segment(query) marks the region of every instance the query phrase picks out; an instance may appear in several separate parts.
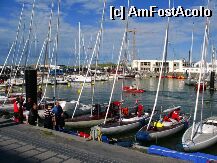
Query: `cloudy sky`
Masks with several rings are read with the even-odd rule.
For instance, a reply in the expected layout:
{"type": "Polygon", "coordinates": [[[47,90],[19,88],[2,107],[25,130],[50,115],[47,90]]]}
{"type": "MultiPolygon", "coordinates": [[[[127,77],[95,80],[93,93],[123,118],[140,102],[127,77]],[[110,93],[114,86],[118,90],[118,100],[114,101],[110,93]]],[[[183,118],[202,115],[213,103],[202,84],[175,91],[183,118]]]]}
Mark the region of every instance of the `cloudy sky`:
{"type": "MultiPolygon", "coordinates": [[[[81,22],[81,32],[84,39],[84,44],[89,57],[95,41],[97,32],[99,31],[103,5],[103,0],[61,0],[60,30],[59,37],[58,64],[72,65],[77,64],[77,55],[75,55],[75,42],[78,50],[78,22],[81,22]]],[[[0,64],[3,64],[8,53],[10,45],[15,41],[18,24],[23,2],[25,2],[22,25],[19,33],[19,37],[17,43],[17,51],[23,47],[23,40],[27,40],[33,0],[0,0],[0,64]]],[[[200,59],[201,55],[201,47],[203,40],[204,30],[206,19],[201,17],[198,18],[194,17],[189,18],[183,17],[172,17],[170,22],[168,59],[179,59],[188,58],[188,54],[191,44],[191,35],[194,21],[194,35],[193,60],[196,61],[200,59]]],[[[162,18],[157,16],[150,18],[138,18],[134,17],[129,19],[129,29],[135,29],[136,31],[135,39],[136,43],[137,59],[161,59],[163,47],[163,43],[167,21],[167,18],[162,18]]],[[[104,26],[103,42],[100,51],[100,62],[117,62],[121,41],[126,24],[126,22],[120,19],[112,20],[109,19],[109,10],[110,6],[114,6],[117,8],[123,6],[127,7],[127,0],[107,0],[106,11],[104,26]]],[[[44,41],[47,35],[49,18],[51,7],[51,0],[36,0],[36,4],[32,30],[30,56],[28,60],[29,63],[36,63],[44,41]]],[[[162,8],[168,8],[168,0],[131,0],[130,6],[131,5],[138,7],[136,8],[145,9],[152,5],[162,8]]],[[[217,46],[217,11],[215,1],[212,0],[211,7],[213,14],[211,18],[210,31],[210,45],[217,46]]],[[[176,7],[179,6],[192,9],[207,5],[207,1],[203,0],[197,0],[193,1],[185,0],[172,0],[171,4],[176,7]]],[[[54,0],[54,4],[52,24],[52,32],[50,45],[50,49],[52,49],[56,32],[57,16],[57,0],[54,0]]],[[[129,32],[129,51],[132,52],[133,38],[133,34],[129,32]]],[[[82,49],[81,51],[81,55],[82,62],[86,59],[82,49]]],[[[210,60],[209,55],[207,60],[210,60]]]]}

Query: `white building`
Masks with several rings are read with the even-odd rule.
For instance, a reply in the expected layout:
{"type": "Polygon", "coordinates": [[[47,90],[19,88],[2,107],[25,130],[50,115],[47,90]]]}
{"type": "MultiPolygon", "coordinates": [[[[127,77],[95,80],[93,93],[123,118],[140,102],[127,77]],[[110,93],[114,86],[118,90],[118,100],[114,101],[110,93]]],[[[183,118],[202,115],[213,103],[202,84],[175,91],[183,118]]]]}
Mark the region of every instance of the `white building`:
{"type": "MultiPolygon", "coordinates": [[[[162,61],[160,60],[133,60],[132,64],[132,68],[137,70],[141,72],[143,71],[152,72],[159,72],[160,70],[161,65],[162,61]]],[[[166,61],[166,62],[164,66],[166,67],[166,72],[175,72],[179,69],[183,69],[181,68],[189,66],[188,65],[188,63],[184,60],[170,60],[166,61]]]]}
{"type": "MultiPolygon", "coordinates": [[[[200,66],[199,66],[201,62],[200,61],[194,64],[193,63],[193,67],[189,67],[189,62],[187,62],[184,60],[169,60],[165,63],[167,71],[165,72],[187,73],[185,72],[195,73],[199,73],[200,71],[200,66]]],[[[140,72],[159,72],[160,70],[161,65],[162,61],[160,60],[133,60],[132,63],[132,68],[140,72]]],[[[209,72],[212,70],[212,65],[211,63],[207,63],[207,66],[206,71],[209,72]]],[[[217,73],[217,69],[215,67],[215,69],[217,73]]],[[[216,60],[216,64],[217,66],[217,62],[216,60]]]]}

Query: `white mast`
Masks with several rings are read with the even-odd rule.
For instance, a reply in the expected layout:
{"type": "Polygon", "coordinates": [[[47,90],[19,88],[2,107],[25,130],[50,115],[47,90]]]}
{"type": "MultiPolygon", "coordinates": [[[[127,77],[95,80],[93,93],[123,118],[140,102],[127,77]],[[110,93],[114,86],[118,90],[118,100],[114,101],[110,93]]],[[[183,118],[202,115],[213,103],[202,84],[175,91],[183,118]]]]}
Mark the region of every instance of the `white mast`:
{"type": "Polygon", "coordinates": [[[55,75],[54,90],[54,102],[56,99],[56,93],[57,85],[56,80],[57,72],[56,74],[57,64],[57,59],[58,49],[59,37],[59,33],[60,19],[60,6],[61,0],[58,0],[58,13],[57,24],[56,39],[56,51],[55,55],[56,53],[55,58],[55,75]]]}
{"type": "MultiPolygon", "coordinates": [[[[161,64],[160,74],[158,84],[156,95],[154,105],[152,111],[151,116],[148,123],[147,127],[147,131],[148,130],[154,114],[156,107],[157,104],[159,91],[160,87],[161,79],[163,71],[163,65],[165,58],[165,57],[167,53],[168,39],[168,35],[169,27],[170,17],[168,17],[166,32],[165,37],[164,43],[164,47],[162,59],[161,64]]],[[[170,0],[169,1],[169,9],[170,7],[170,0]]]]}
{"type": "MultiPolygon", "coordinates": [[[[189,66],[190,68],[192,64],[192,60],[193,48],[194,34],[194,21],[193,23],[192,35],[191,42],[190,55],[189,62],[189,66]]],[[[189,78],[191,78],[191,75],[189,70],[189,78]]]]}
{"type": "Polygon", "coordinates": [[[205,28],[204,37],[202,50],[202,54],[200,66],[200,71],[198,85],[197,89],[197,93],[196,102],[194,115],[192,128],[191,139],[192,140],[193,140],[195,127],[196,119],[197,112],[198,106],[199,93],[201,80],[202,74],[202,70],[203,72],[202,68],[204,68],[204,59],[206,51],[207,46],[208,32],[208,24],[209,22],[207,17],[207,20],[205,28]]]}
{"type": "Polygon", "coordinates": [[[80,74],[80,50],[81,38],[80,40],[81,35],[80,26],[80,22],[78,23],[79,29],[79,39],[78,37],[79,41],[78,53],[79,57],[79,76],[80,74]]]}

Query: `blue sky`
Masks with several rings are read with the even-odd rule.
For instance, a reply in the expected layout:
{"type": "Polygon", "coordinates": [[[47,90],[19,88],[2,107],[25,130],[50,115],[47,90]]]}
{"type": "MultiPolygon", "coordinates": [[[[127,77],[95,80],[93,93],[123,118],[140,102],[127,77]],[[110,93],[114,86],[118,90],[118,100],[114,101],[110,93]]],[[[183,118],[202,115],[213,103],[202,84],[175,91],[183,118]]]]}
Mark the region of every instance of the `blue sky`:
{"type": "MultiPolygon", "coordinates": [[[[99,29],[103,4],[103,0],[61,0],[61,7],[60,34],[60,42],[58,54],[58,64],[67,64],[72,65],[76,64],[76,57],[74,53],[74,48],[75,40],[78,45],[78,22],[81,22],[81,29],[84,40],[85,47],[92,47],[96,38],[96,34],[99,29]]],[[[205,23],[205,18],[186,18],[181,17],[177,18],[171,18],[169,36],[170,45],[168,51],[168,59],[177,59],[188,58],[188,54],[191,44],[191,34],[193,21],[195,25],[193,55],[193,60],[196,61],[200,59],[201,53],[200,51],[203,39],[205,23]]],[[[129,29],[136,29],[136,47],[138,59],[161,59],[163,47],[163,41],[165,33],[167,18],[161,18],[156,16],[152,18],[129,18],[129,29]]],[[[22,28],[20,36],[21,37],[24,30],[25,35],[25,39],[27,36],[32,5],[33,0],[1,0],[0,3],[0,57],[0,64],[4,63],[10,45],[15,39],[20,14],[23,2],[25,2],[24,14],[25,30],[22,28]]],[[[100,62],[107,62],[111,61],[116,62],[117,60],[125,26],[125,21],[109,19],[109,8],[111,5],[116,7],[123,6],[127,6],[127,0],[117,1],[119,0],[107,0],[106,15],[104,25],[103,43],[100,52],[100,62]]],[[[51,0],[36,0],[36,5],[33,29],[33,34],[37,36],[37,44],[33,43],[32,45],[37,45],[36,48],[32,46],[29,60],[29,64],[36,62],[48,29],[48,22],[51,5],[51,0]]],[[[210,45],[217,46],[216,37],[217,39],[217,23],[215,22],[217,19],[217,11],[215,1],[213,0],[211,7],[213,14],[211,18],[210,31],[210,45]]],[[[135,6],[138,8],[149,8],[150,5],[154,5],[160,8],[168,8],[168,1],[156,0],[131,0],[131,5],[135,6]]],[[[185,8],[198,8],[198,6],[206,6],[208,1],[202,0],[197,0],[193,1],[185,0],[171,0],[171,4],[175,6],[181,6],[185,8]]],[[[56,27],[57,11],[57,0],[54,0],[54,16],[52,22],[53,28],[52,33],[52,39],[54,36],[56,27]]],[[[129,35],[129,51],[132,52],[132,32],[129,35]]],[[[81,58],[83,61],[86,57],[82,54],[81,58]]],[[[89,57],[92,50],[88,50],[89,57]]],[[[210,57],[208,56],[207,60],[209,61],[210,57]]]]}

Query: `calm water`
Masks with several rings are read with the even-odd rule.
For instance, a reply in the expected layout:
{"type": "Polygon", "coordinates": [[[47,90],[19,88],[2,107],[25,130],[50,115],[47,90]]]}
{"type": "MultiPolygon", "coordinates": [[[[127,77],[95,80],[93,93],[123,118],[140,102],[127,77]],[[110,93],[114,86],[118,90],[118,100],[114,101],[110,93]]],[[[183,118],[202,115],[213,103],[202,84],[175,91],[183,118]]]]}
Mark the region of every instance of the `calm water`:
{"type": "MultiPolygon", "coordinates": [[[[196,96],[196,92],[193,87],[185,86],[184,80],[170,79],[165,79],[164,86],[161,83],[161,90],[159,94],[157,108],[158,110],[162,109],[166,109],[170,107],[180,105],[185,113],[193,113],[195,105],[196,96]]],[[[136,79],[125,80],[125,85],[135,84],[135,83],[139,85],[139,87],[146,90],[146,92],[142,94],[138,94],[134,95],[126,93],[123,93],[124,105],[129,106],[133,106],[137,98],[144,105],[145,109],[151,109],[153,108],[156,92],[157,87],[158,79],[154,78],[149,79],[135,80],[136,79]]],[[[108,103],[112,87],[113,81],[107,81],[105,82],[97,82],[95,86],[95,103],[108,103]]],[[[217,115],[217,92],[211,95],[209,91],[206,91],[204,95],[204,108],[203,117],[206,118],[213,115],[217,115]]],[[[58,86],[58,97],[63,98],[69,100],[77,100],[78,96],[78,91],[81,87],[81,84],[77,83],[72,83],[70,87],[68,86],[58,86]]],[[[173,149],[180,150],[181,142],[181,137],[183,133],[179,133],[171,137],[159,140],[156,142],[152,142],[144,145],[148,146],[152,144],[156,144],[173,149]]],[[[81,102],[86,104],[91,103],[91,85],[87,84],[85,88],[81,97],[81,102]]],[[[118,80],[116,84],[115,89],[113,96],[113,100],[121,100],[121,90],[122,80],[118,80]]],[[[134,140],[134,136],[136,131],[122,135],[121,136],[122,139],[134,140]]],[[[203,152],[209,153],[217,155],[217,148],[214,146],[210,148],[202,151],[203,152]]],[[[48,88],[47,96],[52,97],[53,95],[53,89],[50,85],[48,88]]],[[[200,98],[198,112],[197,117],[200,118],[201,100],[201,93],[200,98]]]]}

